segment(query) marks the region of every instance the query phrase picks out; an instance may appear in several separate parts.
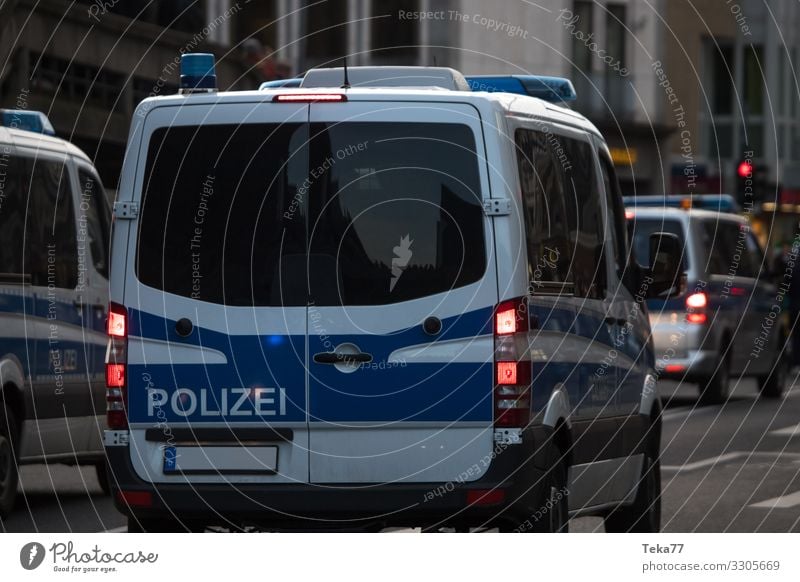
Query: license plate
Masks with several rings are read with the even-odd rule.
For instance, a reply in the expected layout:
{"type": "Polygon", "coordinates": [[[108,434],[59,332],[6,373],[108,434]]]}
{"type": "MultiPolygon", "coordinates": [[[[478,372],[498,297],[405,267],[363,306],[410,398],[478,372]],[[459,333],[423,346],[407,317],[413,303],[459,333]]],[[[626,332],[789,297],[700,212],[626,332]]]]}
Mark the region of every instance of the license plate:
{"type": "Polygon", "coordinates": [[[163,451],[163,473],[168,474],[275,474],[277,470],[278,447],[274,446],[251,447],[233,446],[166,446],[163,451]]]}

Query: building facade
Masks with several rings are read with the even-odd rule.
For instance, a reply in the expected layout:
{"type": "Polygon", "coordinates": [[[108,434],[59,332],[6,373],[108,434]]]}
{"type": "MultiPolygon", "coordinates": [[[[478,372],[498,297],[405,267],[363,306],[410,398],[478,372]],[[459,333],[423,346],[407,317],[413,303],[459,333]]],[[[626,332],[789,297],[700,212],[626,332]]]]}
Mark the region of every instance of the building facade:
{"type": "Polygon", "coordinates": [[[795,69],[800,53],[800,4],[791,0],[675,0],[667,3],[665,18],[666,69],[686,111],[686,127],[671,139],[669,147],[670,176],[673,191],[686,193],[721,192],[736,195],[764,241],[772,245],[794,237],[800,212],[800,94],[795,69]],[[694,163],[697,177],[694,183],[686,177],[687,151],[694,163]],[[740,171],[743,162],[751,163],[753,172],[748,176],[745,165],[740,171]]]}

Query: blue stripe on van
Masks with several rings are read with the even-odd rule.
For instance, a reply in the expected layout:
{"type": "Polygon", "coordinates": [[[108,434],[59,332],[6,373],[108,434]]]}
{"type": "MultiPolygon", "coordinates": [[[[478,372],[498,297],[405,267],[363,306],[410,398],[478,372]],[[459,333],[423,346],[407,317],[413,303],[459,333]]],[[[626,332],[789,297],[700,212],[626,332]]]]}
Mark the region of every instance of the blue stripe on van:
{"type": "MultiPolygon", "coordinates": [[[[129,418],[131,423],[192,422],[306,422],[306,406],[305,335],[274,335],[252,336],[230,335],[197,327],[189,338],[181,338],[174,332],[174,321],[130,308],[130,335],[182,344],[200,345],[224,353],[229,364],[130,365],[128,370],[129,418]],[[279,389],[283,389],[283,410],[281,410],[279,389]]],[[[311,364],[311,419],[336,422],[441,421],[492,421],[492,362],[386,365],[389,354],[400,348],[430,342],[432,338],[424,333],[421,325],[383,335],[327,335],[325,345],[315,334],[310,337],[310,354],[347,342],[352,342],[373,355],[373,362],[350,374],[340,372],[330,365],[311,364]]],[[[438,340],[453,340],[491,333],[493,308],[488,307],[445,319],[438,340]]]]}

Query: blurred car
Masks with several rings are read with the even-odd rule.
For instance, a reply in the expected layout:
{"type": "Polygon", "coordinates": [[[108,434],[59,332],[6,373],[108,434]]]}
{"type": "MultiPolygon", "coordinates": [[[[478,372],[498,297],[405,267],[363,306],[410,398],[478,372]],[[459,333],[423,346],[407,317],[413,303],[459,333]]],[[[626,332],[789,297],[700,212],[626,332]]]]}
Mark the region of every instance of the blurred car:
{"type": "Polygon", "coordinates": [[[105,426],[105,324],[108,300],[108,250],[111,213],[102,185],[89,157],[74,145],[56,137],[46,115],[34,111],[0,110],[0,518],[13,509],[17,490],[19,465],[33,463],[95,464],[102,488],[108,488],[102,433],[105,426]]]}
{"type": "Polygon", "coordinates": [[[687,281],[685,293],[669,299],[654,298],[647,301],[660,377],[698,383],[702,401],[712,403],[724,401],[728,395],[730,378],[746,376],[756,378],[762,396],[781,397],[788,372],[789,360],[784,348],[788,332],[782,316],[782,293],[770,279],[763,251],[745,219],[735,214],[705,210],[639,206],[626,210],[634,255],[638,263],[644,266],[649,255],[649,237],[658,231],[677,235],[683,243],[683,260],[687,281]]]}

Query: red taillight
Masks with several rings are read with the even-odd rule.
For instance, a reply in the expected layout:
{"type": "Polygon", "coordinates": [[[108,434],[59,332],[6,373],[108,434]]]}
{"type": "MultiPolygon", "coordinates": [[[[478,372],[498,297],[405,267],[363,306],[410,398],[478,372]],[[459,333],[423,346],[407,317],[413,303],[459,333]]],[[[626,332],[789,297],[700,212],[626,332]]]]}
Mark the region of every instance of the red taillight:
{"type": "Polygon", "coordinates": [[[516,309],[512,308],[510,309],[506,309],[502,311],[498,311],[495,317],[496,325],[496,334],[501,335],[514,333],[517,331],[516,320],[516,309]]]}
{"type": "Polygon", "coordinates": [[[695,324],[703,324],[707,322],[707,313],[688,313],[686,317],[687,322],[695,324]]]}
{"type": "Polygon", "coordinates": [[[123,505],[130,507],[152,507],[153,503],[153,498],[151,493],[146,491],[130,491],[120,490],[117,494],[118,501],[123,505]]]}
{"type": "Polygon", "coordinates": [[[698,292],[690,294],[685,301],[687,308],[705,308],[707,305],[707,295],[703,292],[698,292]]]}
{"type": "Polygon", "coordinates": [[[288,93],[275,95],[272,100],[273,102],[296,103],[327,102],[343,102],[348,100],[345,94],[337,93],[288,93]]]}
{"type": "Polygon", "coordinates": [[[125,364],[106,364],[106,385],[110,388],[119,388],[125,386],[125,364]]]}
{"type": "Polygon", "coordinates": [[[127,405],[127,376],[126,372],[127,356],[127,311],[124,306],[113,303],[109,306],[107,330],[109,337],[106,355],[106,384],[107,422],[109,429],[124,430],[128,428],[126,409],[127,405]]]}
{"type": "Polygon", "coordinates": [[[512,385],[517,383],[517,362],[496,362],[497,375],[497,379],[496,381],[498,385],[512,385]]]}
{"type": "Polygon", "coordinates": [[[116,337],[125,337],[127,332],[126,320],[127,316],[125,312],[117,312],[109,310],[107,324],[107,332],[109,336],[116,337]]]}
{"type": "Polygon", "coordinates": [[[495,426],[507,428],[517,427],[521,428],[528,424],[530,418],[531,396],[531,379],[532,373],[531,362],[527,353],[529,321],[528,306],[525,297],[501,303],[496,309],[494,326],[495,338],[495,374],[494,407],[495,426]]]}
{"type": "Polygon", "coordinates": [[[696,292],[687,296],[685,302],[687,310],[686,320],[690,323],[697,324],[703,324],[707,322],[707,315],[705,310],[708,305],[708,298],[705,292],[696,292]]]}
{"type": "Polygon", "coordinates": [[[680,364],[667,364],[664,368],[665,372],[670,373],[680,373],[684,371],[685,371],[685,366],[680,364]]]}
{"type": "Polygon", "coordinates": [[[505,500],[505,490],[501,489],[495,489],[491,490],[467,490],[467,505],[493,505],[501,503],[505,500]]]}

